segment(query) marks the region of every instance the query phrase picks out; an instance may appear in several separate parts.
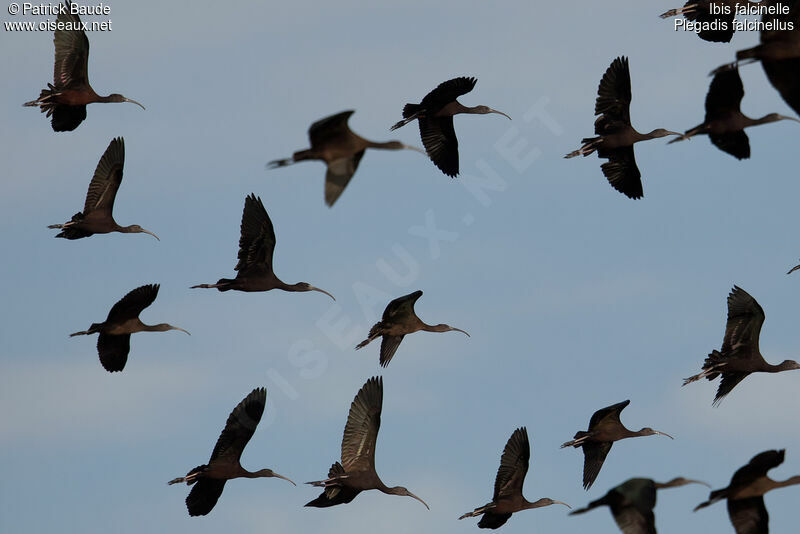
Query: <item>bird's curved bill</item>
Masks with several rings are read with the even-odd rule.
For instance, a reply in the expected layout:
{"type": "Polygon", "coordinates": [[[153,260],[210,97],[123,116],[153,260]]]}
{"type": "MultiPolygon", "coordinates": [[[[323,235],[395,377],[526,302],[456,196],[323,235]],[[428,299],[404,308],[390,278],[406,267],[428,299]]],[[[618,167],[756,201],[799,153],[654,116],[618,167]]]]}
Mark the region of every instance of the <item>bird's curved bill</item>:
{"type": "Polygon", "coordinates": [[[469,333],[461,329],[457,328],[451,327],[451,331],[457,331],[463,333],[469,337],[471,337],[469,333]]]}
{"type": "Polygon", "coordinates": [[[413,498],[417,500],[427,507],[427,509],[430,510],[430,507],[420,498],[409,491],[408,494],[408,496],[413,498]]]}
{"type": "Polygon", "coordinates": [[[692,479],[686,479],[685,483],[690,484],[690,483],[694,483],[706,486],[707,487],[710,489],[711,487],[711,485],[703,481],[700,481],[692,479]]]}
{"type": "Polygon", "coordinates": [[[778,115],[779,118],[785,120],[791,120],[796,122],[800,122],[800,119],[793,117],[788,116],[778,115]]]}
{"type": "Polygon", "coordinates": [[[154,237],[158,240],[160,241],[160,238],[154,233],[150,231],[143,229],[142,228],[142,232],[150,235],[154,237]]]}
{"type": "Polygon", "coordinates": [[[317,291],[323,293],[327,295],[335,301],[336,300],[334,296],[328,292],[320,288],[318,288],[314,286],[309,286],[309,290],[317,291]]]}
{"type": "Polygon", "coordinates": [[[553,500],[552,503],[555,504],[560,504],[566,506],[567,508],[572,509],[571,506],[566,503],[561,501],[553,500]]]}
{"type": "Polygon", "coordinates": [[[291,483],[295,486],[296,486],[296,483],[287,477],[285,477],[279,474],[273,472],[273,476],[287,481],[291,483]]]}
{"type": "Polygon", "coordinates": [[[172,331],[173,330],[177,330],[185,333],[188,335],[192,335],[188,331],[182,328],[174,326],[171,326],[172,331]]]}
{"type": "Polygon", "coordinates": [[[419,153],[427,155],[427,152],[424,150],[418,147],[410,145],[403,145],[404,148],[413,150],[419,152],[419,153]]]}
{"type": "Polygon", "coordinates": [[[143,110],[146,109],[142,104],[132,99],[126,98],[124,98],[125,103],[126,102],[133,103],[141,107],[143,110]]]}
{"type": "Polygon", "coordinates": [[[492,109],[490,109],[490,113],[494,113],[499,114],[504,116],[510,120],[512,120],[511,117],[504,113],[500,111],[492,109]]]}
{"type": "Polygon", "coordinates": [[[658,435],[662,435],[674,440],[674,438],[670,435],[666,433],[659,431],[654,430],[654,433],[658,435]]]}

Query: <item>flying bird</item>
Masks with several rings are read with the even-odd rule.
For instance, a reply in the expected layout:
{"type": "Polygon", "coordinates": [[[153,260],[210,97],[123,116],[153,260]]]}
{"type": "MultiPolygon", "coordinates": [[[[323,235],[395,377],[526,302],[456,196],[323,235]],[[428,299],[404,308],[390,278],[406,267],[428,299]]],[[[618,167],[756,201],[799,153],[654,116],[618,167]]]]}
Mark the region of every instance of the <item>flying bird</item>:
{"type": "Polygon", "coordinates": [[[696,32],[699,38],[711,42],[730,42],[735,32],[734,20],[736,15],[736,5],[751,3],[748,0],[688,0],[682,8],[672,9],[660,15],[662,19],[682,15],[688,20],[696,24],[698,28],[696,32]],[[713,3],[715,9],[713,14],[711,7],[713,3]]]}
{"type": "Polygon", "coordinates": [[[589,503],[586,507],[570,512],[570,515],[582,514],[600,506],[608,506],[620,531],[626,534],[656,534],[654,510],[656,503],[656,490],[666,488],[681,486],[694,483],[709,486],[704,482],[677,477],[665,483],[660,483],[647,478],[632,478],[608,491],[604,496],[589,503]]]}
{"type": "Polygon", "coordinates": [[[62,230],[55,237],[64,238],[72,240],[88,237],[94,234],[101,234],[114,232],[127,233],[145,233],[159,239],[157,235],[137,225],[123,227],[116,223],[112,213],[117,192],[122,181],[125,152],[124,141],[121,136],[113,139],[99,161],[89,186],[83,211],[76,213],[67,223],[49,225],[48,228],[62,230]]]}
{"type": "Polygon", "coordinates": [[[721,381],[712,405],[718,406],[724,397],[729,394],[736,385],[753,372],[761,372],[774,373],[789,370],[800,369],[800,364],[792,360],[786,360],[778,365],[767,364],[759,350],[759,336],[765,317],[764,311],[754,298],[738,286],[734,286],[727,299],[727,321],[721,351],[714,350],[705,360],[700,373],[685,379],[683,385],[705,378],[711,381],[721,375],[721,381]]]}
{"type": "Polygon", "coordinates": [[[630,119],[631,85],[628,57],[618,57],[611,63],[600,82],[595,107],[595,115],[599,115],[595,122],[595,132],[598,136],[582,139],[582,147],[566,155],[565,158],[571,158],[579,155],[586,156],[596,151],[599,157],[610,160],[600,166],[612,187],[633,200],[643,197],[641,174],[635,161],[633,144],[641,141],[673,135],[683,135],[679,133],[659,128],[643,135],[632,127],[630,119]]]}
{"type": "Polygon", "coordinates": [[[291,158],[275,160],[268,163],[268,168],[278,168],[305,160],[323,160],[327,167],[325,183],[325,204],[332,207],[352,178],[367,148],[398,150],[409,149],[424,153],[421,149],[404,144],[399,141],[377,142],[367,140],[354,133],[348,126],[348,120],[355,110],[348,110],[322,119],[312,124],[308,131],[311,148],[295,152],[291,158]]]}
{"type": "Polygon", "coordinates": [[[454,177],[459,174],[459,165],[458,142],[454,128],[453,116],[457,114],[483,114],[496,113],[511,119],[507,114],[482,105],[467,107],[456,101],[458,97],[472,91],[477,81],[475,77],[458,77],[442,83],[424,97],[420,104],[407,103],[403,109],[403,119],[392,126],[390,130],[395,130],[416,119],[419,121],[419,127],[422,141],[429,157],[438,168],[447,176],[454,177]]]}
{"type": "Polygon", "coordinates": [[[800,270],[800,264],[797,265],[793,267],[786,273],[787,275],[790,274],[795,271],[800,270]]]}
{"type": "Polygon", "coordinates": [[[635,432],[626,428],[620,421],[620,413],[629,404],[631,400],[624,401],[598,410],[592,415],[587,432],[580,431],[575,434],[574,439],[561,445],[561,449],[571,446],[575,448],[582,447],[584,455],[583,484],[584,489],[588,490],[595,481],[614,442],[622,439],[642,436],[661,435],[674,439],[670,435],[647,427],[635,432]]]}
{"type": "Polygon", "coordinates": [[[403,487],[387,487],[380,479],[375,469],[375,451],[377,436],[380,426],[383,395],[382,377],[372,377],[361,388],[352,402],[344,431],[341,448],[341,462],[335,462],[330,468],[327,479],[306,483],[313,486],[325,488],[322,494],[317,498],[309,502],[304,506],[324,508],[351,502],[361,491],[376,489],[386,494],[412,497],[430,509],[424,501],[403,487]]]}
{"type": "Polygon", "coordinates": [[[750,157],[750,146],[748,137],[743,129],[747,127],[784,120],[800,121],[796,118],[785,116],[775,113],[771,113],[758,119],[753,119],[742,114],[740,110],[740,103],[745,93],[738,69],[721,70],[714,76],[705,100],[705,119],[703,123],[685,132],[684,136],[670,140],[669,144],[701,134],[707,134],[714,145],[721,150],[732,155],[738,159],[745,159],[750,157]]]}
{"type": "Polygon", "coordinates": [[[379,361],[381,366],[387,367],[405,335],[419,331],[439,332],[456,331],[469,335],[466,331],[443,324],[429,325],[420,320],[414,311],[414,305],[424,292],[419,290],[409,294],[395,299],[388,304],[383,314],[381,321],[372,326],[366,339],[356,346],[356,350],[360,349],[379,337],[382,337],[379,361]]]}
{"type": "Polygon", "coordinates": [[[54,81],[41,91],[40,96],[35,100],[27,102],[23,106],[39,107],[48,117],[52,117],[51,124],[54,131],[71,131],[77,128],[86,117],[86,105],[90,103],[103,102],[131,102],[145,109],[140,103],[116,93],[105,96],[99,96],[89,84],[88,72],[89,43],[78,15],[71,12],[72,1],[67,0],[57,16],[54,37],[55,50],[54,81]]]}
{"type": "Polygon", "coordinates": [[[172,330],[178,330],[188,334],[187,330],[164,323],[153,325],[146,325],[138,318],[142,311],[153,303],[161,286],[156,283],[139,287],[131,291],[115,304],[111,309],[106,320],[101,323],[93,323],[88,330],[72,333],[70,337],[99,333],[97,347],[101,364],[107,371],[112,372],[122,371],[125,367],[130,349],[130,337],[132,333],[143,332],[162,332],[172,330]]]}
{"type": "Polygon", "coordinates": [[[548,498],[543,498],[533,502],[526,501],[522,493],[524,480],[528,470],[530,457],[530,446],[526,428],[522,427],[515,430],[505,446],[495,481],[493,498],[491,502],[470,512],[463,514],[459,519],[470,517],[482,516],[478,524],[478,528],[485,528],[496,529],[506,523],[513,513],[524,510],[548,506],[554,504],[561,504],[571,508],[568,504],[548,498]]]}
{"type": "Polygon", "coordinates": [[[792,477],[784,481],[776,481],[769,478],[766,472],[784,462],[785,450],[767,450],[753,457],[748,464],[742,467],[735,472],[728,487],[712,491],[708,500],[695,507],[694,512],[723,499],[727,499],[727,507],[730,520],[737,534],[767,534],[769,517],[763,498],[764,494],[774,489],[800,484],[800,475],[792,477]]]}
{"type": "Polygon", "coordinates": [[[220,291],[236,290],[248,292],[265,291],[276,289],[292,292],[318,291],[335,299],[330,293],[305,282],[287,284],[279,279],[273,271],[273,256],[276,240],[273,225],[260,198],[251,193],[245,200],[241,224],[241,234],[239,243],[238,262],[235,268],[237,272],[235,279],[222,278],[215,284],[203,284],[192,286],[190,288],[216,288],[220,291]]]}
{"type": "Polygon", "coordinates": [[[243,468],[240,463],[242,452],[252,437],[261,418],[266,404],[266,390],[262,387],[255,389],[235,407],[229,416],[214,448],[208,463],[194,468],[184,477],[179,477],[169,481],[170,485],[184,482],[193,487],[185,501],[190,516],[206,515],[213,509],[222,493],[226,482],[231,479],[242,478],[276,477],[290,482],[295,485],[293,481],[268,469],[251,472],[243,468]]]}

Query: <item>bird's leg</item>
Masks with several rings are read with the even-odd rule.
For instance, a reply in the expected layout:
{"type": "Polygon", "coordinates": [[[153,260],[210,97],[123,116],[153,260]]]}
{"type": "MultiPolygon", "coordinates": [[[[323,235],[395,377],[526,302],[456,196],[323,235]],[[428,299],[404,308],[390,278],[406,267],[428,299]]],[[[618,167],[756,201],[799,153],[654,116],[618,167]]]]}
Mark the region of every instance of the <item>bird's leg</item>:
{"type": "Polygon", "coordinates": [[[306,483],[315,487],[322,487],[339,486],[342,479],[348,478],[348,475],[344,474],[340,475],[325,480],[319,481],[306,482],[306,483]]]}
{"type": "Polygon", "coordinates": [[[682,14],[691,13],[695,12],[697,9],[697,4],[690,4],[680,8],[672,9],[660,15],[660,18],[667,18],[675,16],[682,14]]]}
{"type": "Polygon", "coordinates": [[[186,482],[188,484],[195,482],[199,473],[200,472],[193,472],[188,475],[184,477],[179,477],[168,481],[168,485],[172,485],[174,484],[186,482]]]}
{"type": "Polygon", "coordinates": [[[563,443],[560,448],[564,448],[572,446],[572,447],[576,447],[580,446],[591,437],[591,434],[586,434],[582,436],[567,442],[563,443]]]}
{"type": "Polygon", "coordinates": [[[482,507],[477,508],[473,511],[464,514],[458,518],[460,520],[469,517],[475,517],[483,514],[495,506],[494,503],[490,503],[482,507]]]}
{"type": "Polygon", "coordinates": [[[583,144],[579,149],[572,152],[564,156],[567,159],[575,157],[579,155],[585,156],[589,155],[595,151],[598,145],[600,145],[603,141],[603,137],[597,137],[595,138],[589,138],[582,140],[583,144]]]}
{"type": "Polygon", "coordinates": [[[713,367],[708,368],[704,370],[700,373],[684,379],[682,386],[684,386],[688,384],[706,377],[711,374],[720,372],[713,367]]]}
{"type": "Polygon", "coordinates": [[[357,350],[367,345],[374,340],[381,336],[380,334],[376,334],[376,335],[369,336],[369,337],[358,344],[355,348],[357,350]]]}
{"type": "Polygon", "coordinates": [[[293,164],[295,162],[293,158],[286,158],[284,159],[274,160],[267,163],[266,166],[269,169],[273,169],[293,164]]]}
{"type": "Polygon", "coordinates": [[[390,128],[390,131],[393,131],[418,118],[424,114],[424,110],[420,110],[396,123],[390,128]]]}

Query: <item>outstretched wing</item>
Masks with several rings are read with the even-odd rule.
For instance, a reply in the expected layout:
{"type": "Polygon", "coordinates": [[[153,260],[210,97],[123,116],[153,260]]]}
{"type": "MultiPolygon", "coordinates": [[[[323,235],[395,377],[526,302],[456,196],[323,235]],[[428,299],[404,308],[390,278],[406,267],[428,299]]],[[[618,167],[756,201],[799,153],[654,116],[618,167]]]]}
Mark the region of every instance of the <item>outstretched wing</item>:
{"type": "Polygon", "coordinates": [[[422,296],[423,292],[419,290],[412,293],[395,299],[390,302],[385,309],[382,316],[382,322],[389,323],[395,322],[399,319],[403,319],[409,315],[415,315],[414,309],[414,305],[418,299],[422,296]]]}
{"type": "Polygon", "coordinates": [[[426,95],[421,102],[420,106],[425,109],[428,115],[436,114],[441,108],[454,101],[460,96],[470,92],[475,86],[477,79],[473,77],[459,77],[441,83],[433,90],[426,95]]]}
{"type": "Polygon", "coordinates": [[[459,170],[458,142],[454,128],[452,116],[436,117],[423,116],[419,118],[419,127],[422,142],[430,159],[445,175],[452,177],[458,176],[459,170]]]}
{"type": "Polygon", "coordinates": [[[341,158],[330,162],[327,166],[324,195],[326,204],[330,207],[334,204],[350,181],[356,170],[366,150],[362,150],[350,156],[341,158]]]}
{"type": "Polygon", "coordinates": [[[199,478],[192,488],[185,501],[190,516],[197,516],[206,515],[213,509],[222,493],[227,480],[221,479],[199,478]]]}
{"type": "Polygon", "coordinates": [[[593,430],[596,426],[602,422],[607,421],[621,425],[620,416],[621,411],[630,404],[630,400],[626,400],[619,403],[597,410],[591,417],[589,425],[589,431],[593,430]]]}
{"type": "Polygon", "coordinates": [[[405,335],[391,336],[393,335],[384,334],[382,338],[380,351],[379,362],[382,367],[386,367],[396,352],[404,336],[405,335]]]}
{"type": "Polygon", "coordinates": [[[98,337],[97,348],[100,361],[105,370],[112,372],[118,372],[124,369],[130,349],[130,334],[115,335],[107,334],[101,332],[98,337]]]}
{"type": "Polygon", "coordinates": [[[137,288],[131,291],[127,294],[114,305],[109,312],[106,322],[112,322],[116,323],[121,322],[138,317],[141,312],[147,307],[152,304],[157,296],[160,286],[159,284],[149,284],[137,288]]]}
{"type": "Polygon", "coordinates": [[[111,216],[116,195],[122,180],[125,155],[124,140],[120,136],[112,140],[99,161],[88,189],[83,212],[84,216],[88,216],[92,212],[97,212],[106,216],[111,216]]]}
{"type": "Polygon", "coordinates": [[[383,386],[381,377],[371,377],[359,391],[351,404],[347,422],[344,431],[341,448],[342,465],[346,472],[374,470],[375,447],[380,424],[380,417],[382,408],[383,386]]]}
{"type": "Polygon", "coordinates": [[[729,487],[733,489],[746,486],[755,480],[762,477],[766,477],[769,470],[783,463],[785,454],[785,449],[779,450],[769,450],[758,454],[752,458],[747,464],[736,471],[731,480],[729,487]]]}
{"type": "Polygon", "coordinates": [[[348,120],[355,110],[347,110],[331,116],[318,120],[309,127],[308,134],[312,149],[316,148],[328,142],[350,132],[348,125],[348,120]]]}
{"type": "Polygon", "coordinates": [[[702,29],[698,33],[698,37],[706,41],[713,42],[730,42],[735,31],[733,23],[735,16],[735,11],[732,9],[730,13],[722,14],[710,14],[710,0],[688,0],[684,6],[686,8],[697,6],[695,9],[690,9],[683,14],[687,20],[694,21],[698,23],[702,29]],[[719,29],[710,29],[715,27],[719,29]]]}
{"type": "Polygon", "coordinates": [[[633,146],[624,146],[615,149],[598,151],[599,157],[607,157],[609,161],[601,165],[602,172],[606,177],[612,187],[618,191],[633,199],[638,199],[643,197],[643,186],[641,180],[641,174],[636,163],[635,159],[633,146]]]}
{"type": "Polygon", "coordinates": [[[266,404],[266,389],[262,387],[255,389],[237,405],[228,417],[226,424],[219,437],[208,462],[223,461],[237,464],[245,447],[252,437],[261,418],[266,404]]]}
{"type": "Polygon", "coordinates": [[[768,61],[762,60],[762,66],[771,84],[780,94],[784,100],[796,113],[800,114],[800,58],[792,58],[776,61],[768,61]]]}
{"type": "Polygon", "coordinates": [[[751,151],[749,143],[749,138],[743,130],[719,134],[717,133],[709,133],[709,137],[712,144],[721,150],[735,157],[740,160],[749,158],[751,151]]]}
{"type": "Polygon", "coordinates": [[[632,506],[627,506],[615,512],[612,506],[612,512],[615,521],[621,531],[625,534],[656,534],[654,514],[652,510],[640,510],[632,506]]]}
{"type": "Polygon", "coordinates": [[[622,55],[613,61],[604,74],[598,88],[598,95],[595,107],[595,115],[604,115],[608,120],[630,125],[630,119],[631,85],[628,58],[622,55]]]}
{"type": "Polygon", "coordinates": [[[728,309],[726,327],[721,351],[723,355],[727,356],[739,349],[758,350],[759,346],[759,336],[765,317],[764,311],[754,298],[738,286],[734,286],[727,299],[727,305],[728,309]]]}
{"type": "Polygon", "coordinates": [[[584,455],[583,484],[584,489],[588,490],[592,485],[596,479],[609,452],[612,446],[613,442],[602,442],[588,441],[581,444],[584,455]]]}
{"type": "MultiPolygon", "coordinates": [[[[70,12],[71,0],[65,0],[66,13],[59,13],[57,17],[57,28],[54,34],[55,53],[54,72],[54,86],[58,90],[88,86],[88,65],[89,43],[84,31],[80,29],[81,23],[79,16],[70,12]]],[[[84,117],[85,119],[85,107],[83,107],[84,117]]]]}
{"type": "Polygon", "coordinates": [[[740,499],[727,499],[727,507],[730,520],[735,530],[736,534],[768,534],[769,530],[768,527],[769,516],[763,500],[763,496],[740,499]]]}
{"type": "Polygon", "coordinates": [[[239,243],[238,262],[235,269],[242,274],[252,271],[263,272],[272,272],[272,262],[276,239],[273,226],[260,198],[251,193],[245,201],[241,224],[241,234],[239,243]]]}
{"type": "Polygon", "coordinates": [[[525,477],[528,471],[530,456],[530,446],[526,428],[522,427],[515,430],[507,442],[501,457],[500,466],[497,473],[494,488],[493,502],[496,502],[501,499],[521,496],[525,477]]]}
{"type": "Polygon", "coordinates": [[[740,112],[740,104],[744,94],[744,88],[737,68],[724,69],[715,74],[708,91],[705,102],[705,123],[720,119],[725,119],[733,113],[740,112]]]}

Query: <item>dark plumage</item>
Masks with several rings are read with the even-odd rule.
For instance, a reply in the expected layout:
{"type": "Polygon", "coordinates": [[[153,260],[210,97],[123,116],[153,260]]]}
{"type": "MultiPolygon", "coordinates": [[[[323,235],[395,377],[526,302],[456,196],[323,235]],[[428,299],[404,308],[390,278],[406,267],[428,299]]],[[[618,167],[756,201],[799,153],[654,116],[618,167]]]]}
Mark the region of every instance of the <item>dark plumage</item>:
{"type": "Polygon", "coordinates": [[[641,198],[643,194],[641,175],[635,160],[633,145],[637,142],[672,135],[682,135],[679,133],[662,129],[656,129],[647,134],[641,134],[632,127],[630,119],[631,86],[628,57],[618,57],[609,66],[599,84],[595,108],[595,115],[599,115],[595,122],[595,137],[581,139],[583,144],[579,149],[567,154],[564,158],[571,158],[579,155],[586,156],[596,151],[599,157],[610,160],[601,165],[601,169],[611,185],[618,191],[633,199],[641,198]]]}
{"type": "Polygon", "coordinates": [[[457,114],[480,114],[497,113],[509,118],[505,113],[483,106],[467,107],[456,101],[458,97],[472,91],[477,81],[475,77],[458,77],[439,84],[436,88],[427,94],[419,104],[407,103],[402,111],[403,119],[392,126],[390,130],[395,130],[416,119],[419,123],[421,139],[429,157],[444,174],[453,177],[459,175],[459,165],[458,142],[454,128],[453,116],[457,114]]]}
{"type": "Polygon", "coordinates": [[[157,283],[139,287],[131,291],[115,304],[110,310],[106,321],[99,323],[93,323],[88,330],[72,333],[69,337],[99,333],[97,346],[100,362],[107,371],[111,372],[122,371],[125,366],[130,349],[130,334],[138,332],[161,332],[171,330],[177,330],[190,334],[186,330],[164,323],[153,325],[145,325],[138,317],[142,311],[153,303],[158,293],[160,287],[157,283]]]}
{"type": "Polygon", "coordinates": [[[721,381],[712,405],[717,406],[725,396],[729,394],[736,385],[753,372],[765,372],[772,373],[796,369],[800,369],[800,364],[792,360],[786,360],[778,365],[768,364],[760,353],[759,346],[759,336],[765,317],[763,310],[754,298],[737,286],[733,287],[727,299],[727,320],[721,351],[714,350],[706,359],[702,367],[702,372],[684,380],[683,385],[705,378],[711,381],[721,375],[721,381]]]}
{"type": "Polygon", "coordinates": [[[48,117],[52,116],[51,124],[54,131],[73,131],[86,117],[86,104],[98,102],[130,102],[138,105],[144,109],[142,105],[119,94],[100,96],[93,90],[88,81],[88,65],[89,43],[85,33],[81,28],[81,21],[78,15],[70,12],[71,1],[67,0],[64,3],[66,13],[59,12],[56,20],[57,28],[54,33],[55,55],[53,84],[48,84],[48,89],[43,89],[37,99],[23,104],[26,106],[39,107],[48,117]]]}
{"type": "Polygon", "coordinates": [[[378,337],[382,337],[379,361],[381,366],[386,367],[394,355],[400,343],[405,335],[422,330],[432,332],[458,331],[470,336],[466,331],[443,324],[429,325],[420,320],[416,314],[414,308],[415,302],[422,296],[423,292],[419,290],[412,293],[395,299],[388,304],[380,321],[371,327],[367,338],[354,348],[359,349],[365,346],[378,337]]]}
{"type": "Polygon", "coordinates": [[[240,459],[244,449],[252,437],[261,418],[266,404],[266,391],[264,387],[255,389],[235,407],[229,416],[213,450],[208,463],[194,468],[184,477],[179,477],[169,481],[169,485],[185,482],[193,487],[186,499],[186,505],[190,516],[207,515],[214,507],[223,491],[226,481],[237,478],[277,477],[295,484],[293,481],[268,469],[262,469],[256,472],[249,472],[241,466],[240,459]]]}
{"type": "Polygon", "coordinates": [[[526,501],[522,493],[524,480],[528,470],[530,457],[530,447],[526,427],[516,429],[505,445],[500,464],[495,481],[493,497],[491,502],[471,512],[463,514],[459,519],[470,517],[482,516],[478,524],[479,528],[486,528],[495,529],[505,524],[514,512],[557,504],[561,504],[570,507],[566,503],[548,498],[543,498],[533,502],[526,501]]]}
{"type": "Polygon", "coordinates": [[[622,439],[641,436],[662,435],[672,438],[670,435],[647,427],[635,432],[626,428],[620,421],[620,413],[629,404],[630,399],[598,410],[591,416],[588,431],[580,431],[575,434],[574,439],[561,445],[561,449],[571,446],[575,448],[582,447],[584,455],[583,487],[588,490],[595,481],[614,442],[622,439]]]}
{"type": "Polygon", "coordinates": [[[260,198],[252,194],[246,197],[242,218],[238,257],[238,262],[235,268],[237,272],[235,279],[222,278],[215,284],[200,284],[190,288],[216,288],[220,291],[236,290],[248,292],[265,291],[276,289],[293,292],[318,291],[334,298],[330,293],[305,282],[288,285],[275,275],[273,268],[273,257],[276,240],[273,226],[260,198]]]}

